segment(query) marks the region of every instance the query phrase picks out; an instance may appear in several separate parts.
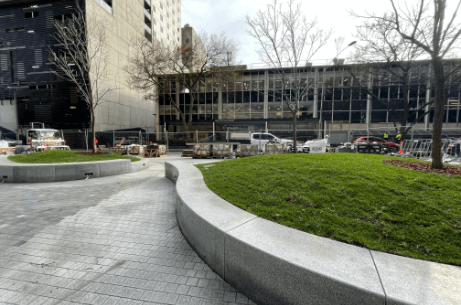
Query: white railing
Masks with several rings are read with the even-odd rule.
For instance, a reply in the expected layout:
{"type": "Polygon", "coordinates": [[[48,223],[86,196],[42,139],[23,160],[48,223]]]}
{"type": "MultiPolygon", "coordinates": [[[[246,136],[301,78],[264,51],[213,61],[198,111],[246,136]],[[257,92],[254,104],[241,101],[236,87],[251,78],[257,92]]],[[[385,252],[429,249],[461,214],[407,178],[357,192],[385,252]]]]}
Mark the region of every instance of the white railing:
{"type": "Polygon", "coordinates": [[[146,44],[150,46],[151,48],[152,46],[152,42],[150,42],[146,37],[145,40],[146,44]]]}
{"type": "Polygon", "coordinates": [[[145,0],[146,3],[150,5],[149,6],[151,5],[151,1],[149,0],[145,0]]]}

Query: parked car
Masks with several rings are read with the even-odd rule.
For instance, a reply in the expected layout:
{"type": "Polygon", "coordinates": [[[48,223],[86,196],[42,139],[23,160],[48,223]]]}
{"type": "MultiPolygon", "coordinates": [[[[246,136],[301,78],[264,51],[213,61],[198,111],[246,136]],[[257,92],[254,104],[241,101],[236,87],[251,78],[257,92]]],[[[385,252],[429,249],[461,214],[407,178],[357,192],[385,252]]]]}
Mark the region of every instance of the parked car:
{"type": "MultiPolygon", "coordinates": [[[[389,152],[396,152],[400,150],[400,145],[394,142],[386,141],[384,139],[377,137],[371,136],[369,137],[368,138],[368,143],[373,144],[377,143],[378,144],[385,144],[389,152]]],[[[367,136],[361,136],[363,137],[359,137],[352,141],[350,142],[353,144],[363,143],[367,142],[367,136]]]]}

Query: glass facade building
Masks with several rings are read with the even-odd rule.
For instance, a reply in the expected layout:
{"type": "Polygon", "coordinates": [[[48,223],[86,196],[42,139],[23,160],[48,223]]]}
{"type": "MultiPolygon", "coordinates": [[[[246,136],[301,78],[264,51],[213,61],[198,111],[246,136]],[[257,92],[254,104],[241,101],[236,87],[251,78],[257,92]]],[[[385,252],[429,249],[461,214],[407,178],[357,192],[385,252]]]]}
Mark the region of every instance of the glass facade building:
{"type": "MultiPolygon", "coordinates": [[[[300,104],[300,108],[297,114],[297,122],[302,128],[319,129],[319,120],[345,130],[352,128],[366,129],[366,126],[377,125],[387,126],[399,121],[405,110],[404,95],[408,95],[409,105],[408,113],[410,121],[419,117],[419,126],[428,129],[433,121],[433,111],[426,117],[421,116],[428,110],[433,110],[432,106],[425,106],[426,102],[434,95],[434,89],[431,85],[431,68],[429,63],[422,62],[415,65],[409,72],[407,89],[404,93],[402,79],[384,70],[370,72],[368,67],[356,65],[304,67],[301,71],[302,84],[306,86],[306,93],[300,104]],[[367,88],[372,95],[363,89],[367,88]]],[[[290,93],[287,85],[284,93],[280,74],[273,69],[243,70],[241,76],[231,83],[221,84],[212,77],[205,77],[196,88],[197,92],[193,109],[193,125],[207,125],[215,122],[229,126],[236,125],[260,125],[266,121],[275,126],[279,123],[289,128],[293,115],[284,100],[290,93]]],[[[459,73],[454,73],[450,78],[446,89],[447,97],[446,109],[444,123],[457,125],[460,121],[459,73]]],[[[169,99],[169,95],[160,93],[159,98],[160,125],[181,125],[180,117],[169,99]]],[[[188,93],[184,93],[184,89],[172,84],[171,89],[172,96],[179,106],[182,112],[189,113],[190,106],[188,93]]],[[[458,63],[446,61],[447,71],[458,63]]],[[[286,76],[291,72],[287,68],[286,76]]]]}

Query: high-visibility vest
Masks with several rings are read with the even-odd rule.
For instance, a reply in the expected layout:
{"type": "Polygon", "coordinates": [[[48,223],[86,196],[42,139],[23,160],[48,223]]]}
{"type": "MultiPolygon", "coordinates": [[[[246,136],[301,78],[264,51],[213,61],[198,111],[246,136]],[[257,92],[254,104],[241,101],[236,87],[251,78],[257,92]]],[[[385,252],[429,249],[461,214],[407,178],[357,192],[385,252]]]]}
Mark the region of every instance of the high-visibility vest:
{"type": "Polygon", "coordinates": [[[398,134],[396,137],[397,140],[400,140],[401,136],[402,138],[401,134],[398,134]]]}
{"type": "Polygon", "coordinates": [[[388,138],[388,134],[386,133],[384,133],[384,138],[388,138]]]}

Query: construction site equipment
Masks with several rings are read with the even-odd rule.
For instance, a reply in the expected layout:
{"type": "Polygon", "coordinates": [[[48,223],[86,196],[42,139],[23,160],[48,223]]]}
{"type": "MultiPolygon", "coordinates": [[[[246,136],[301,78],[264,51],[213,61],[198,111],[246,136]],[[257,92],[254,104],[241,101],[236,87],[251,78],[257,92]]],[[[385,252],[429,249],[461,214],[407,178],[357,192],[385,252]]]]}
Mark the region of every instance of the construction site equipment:
{"type": "Polygon", "coordinates": [[[167,151],[167,146],[165,145],[158,145],[158,147],[160,155],[166,155],[167,151]]]}
{"type": "Polygon", "coordinates": [[[256,144],[240,144],[237,148],[236,155],[237,157],[241,157],[254,156],[258,155],[258,145],[256,144]]]}
{"type": "Polygon", "coordinates": [[[358,144],[357,145],[357,152],[359,153],[363,153],[380,154],[384,152],[382,144],[372,144],[366,143],[362,144],[360,143],[358,144]]]}
{"type": "Polygon", "coordinates": [[[231,157],[233,152],[233,146],[229,144],[213,144],[213,150],[212,148],[213,154],[213,158],[216,158],[231,157]]]}
{"type": "Polygon", "coordinates": [[[152,157],[160,157],[159,146],[160,145],[154,144],[150,145],[147,145],[144,156],[149,158],[152,157]]]}
{"type": "Polygon", "coordinates": [[[182,153],[181,157],[193,157],[194,151],[192,150],[183,150],[182,153]]]}
{"type": "Polygon", "coordinates": [[[283,144],[266,144],[265,150],[265,154],[271,154],[269,155],[276,154],[284,154],[286,150],[286,146],[283,144]]]}
{"type": "Polygon", "coordinates": [[[193,150],[193,158],[207,158],[211,157],[211,144],[195,144],[193,150]]]}
{"type": "Polygon", "coordinates": [[[52,148],[55,149],[70,150],[69,146],[65,145],[64,137],[62,131],[55,129],[46,129],[42,122],[42,128],[35,128],[33,121],[29,127],[21,127],[20,132],[20,136],[22,139],[22,145],[17,145],[16,153],[23,153],[29,151],[42,151],[47,150],[52,148]]]}

